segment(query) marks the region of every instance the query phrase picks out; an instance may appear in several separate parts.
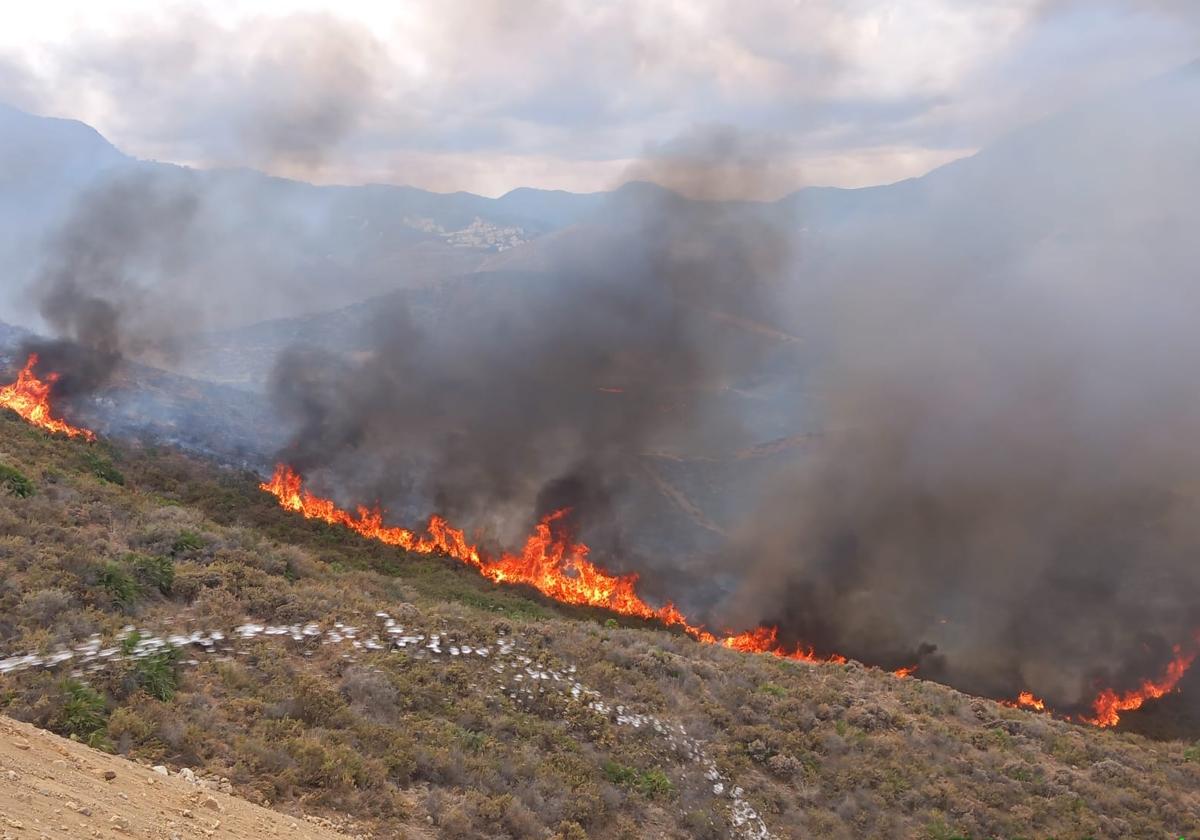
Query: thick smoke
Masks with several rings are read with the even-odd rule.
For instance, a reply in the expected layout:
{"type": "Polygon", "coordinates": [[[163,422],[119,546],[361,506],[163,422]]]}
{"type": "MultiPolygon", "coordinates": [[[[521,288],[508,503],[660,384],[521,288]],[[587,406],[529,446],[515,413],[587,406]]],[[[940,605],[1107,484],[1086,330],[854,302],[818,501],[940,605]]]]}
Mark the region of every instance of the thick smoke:
{"type": "MultiPolygon", "coordinates": [[[[846,223],[825,216],[823,250],[792,277],[794,250],[766,214],[751,208],[656,198],[630,203],[625,226],[588,228],[586,244],[565,236],[546,273],[465,280],[434,307],[381,313],[370,358],[353,364],[294,352],[277,371],[275,392],[301,428],[287,459],[353,501],[379,500],[409,519],[436,509],[509,542],[539,513],[566,504],[606,565],[648,573],[651,590],[696,608],[717,581],[733,581],[729,595],[694,613],[719,629],[778,622],[784,637],[888,666],[919,664],[923,675],[996,697],[1031,688],[1062,709],[1088,702],[1102,686],[1130,687],[1161,670],[1174,644],[1191,645],[1200,621],[1200,449],[1200,395],[1188,360],[1200,357],[1194,198],[1200,164],[1194,143],[1196,76],[1187,73],[1097,111],[1072,114],[1015,137],[977,159],[890,193],[903,198],[903,217],[882,204],[846,223]],[[637,539],[661,510],[638,480],[638,461],[648,452],[730,451],[748,417],[711,395],[781,371],[754,323],[774,323],[799,311],[805,361],[783,375],[815,384],[793,431],[815,433],[795,459],[758,484],[752,512],[730,520],[731,538],[685,574],[662,580],[673,559],[645,551],[637,539]],[[1138,125],[1138,134],[1100,134],[1111,125],[1138,125]]],[[[729,493],[693,483],[696,495],[729,493]]]]}
{"type": "Polygon", "coordinates": [[[572,507],[572,523],[611,566],[648,568],[627,541],[652,514],[642,504],[639,459],[650,449],[686,451],[735,440],[741,419],[724,398],[725,390],[752,375],[775,345],[745,324],[770,319],[769,303],[790,264],[791,244],[782,229],[740,207],[688,202],[656,188],[635,185],[617,193],[605,218],[622,220],[566,232],[546,245],[548,270],[474,275],[446,285],[431,312],[412,307],[409,294],[378,314],[368,358],[353,363],[297,349],[283,358],[272,379],[277,402],[298,427],[294,445],[281,456],[307,475],[323,475],[350,500],[382,500],[396,515],[415,518],[436,510],[507,545],[526,532],[534,518],[561,507],[572,507]]]}
{"type": "Polygon", "coordinates": [[[62,227],[50,239],[42,269],[31,288],[41,316],[57,338],[29,340],[23,350],[39,353],[39,367],[62,374],[56,388],[61,395],[85,393],[105,385],[123,359],[129,356],[153,359],[169,358],[176,335],[196,324],[183,284],[172,282],[196,256],[192,230],[198,210],[199,196],[171,181],[132,171],[104,181],[83,193],[62,227]]]}
{"type": "Polygon", "coordinates": [[[1100,686],[1134,687],[1142,677],[1160,675],[1174,643],[1194,650],[1200,619],[1200,395],[1191,361],[1200,356],[1200,293],[1195,272],[1200,256],[1193,237],[1200,158],[1195,145],[1200,75],[1192,68],[1102,107],[1046,123],[907,193],[908,227],[896,238],[895,217],[852,231],[853,241],[873,243],[817,296],[828,345],[819,369],[818,409],[824,438],[800,468],[783,471],[763,489],[757,514],[745,520],[727,555],[744,569],[740,587],[716,612],[731,625],[778,620],[788,636],[875,662],[893,664],[920,659],[924,675],[994,696],[1031,688],[1062,708],[1092,699],[1100,686]]]}
{"type": "Polygon", "coordinates": [[[1043,288],[961,289],[948,300],[931,294],[857,320],[826,379],[823,409],[830,434],[803,469],[787,472],[765,494],[763,506],[729,551],[748,565],[743,585],[722,613],[728,621],[777,620],[795,637],[875,661],[900,664],[923,642],[937,645],[938,655],[923,662],[926,675],[993,696],[1031,686],[1062,705],[1086,698],[1093,677],[1105,685],[1155,673],[1176,641],[1188,643],[1200,622],[1200,577],[1194,560],[1200,547],[1200,451],[1200,396],[1182,359],[1195,358],[1200,342],[1175,293],[1150,306],[1124,297],[1122,314],[1083,309],[1043,288]]]}
{"type": "MultiPolygon", "coordinates": [[[[28,292],[52,340],[33,340],[23,349],[39,353],[39,369],[61,373],[56,389],[60,396],[93,391],[107,384],[123,359],[132,359],[168,368],[180,363],[189,339],[209,327],[251,322],[316,304],[318,309],[345,302],[331,294],[325,273],[339,236],[333,198],[307,187],[243,171],[202,172],[143,161],[119,160],[62,201],[67,209],[51,226],[28,292]]],[[[379,44],[364,30],[324,15],[299,15],[257,23],[235,37],[202,14],[160,28],[152,24],[91,44],[74,58],[73,68],[83,75],[98,73],[111,83],[110,95],[117,102],[139,101],[138,112],[158,131],[182,131],[201,145],[206,157],[301,174],[315,173],[375,102],[374,74],[380,65],[379,44]]]]}

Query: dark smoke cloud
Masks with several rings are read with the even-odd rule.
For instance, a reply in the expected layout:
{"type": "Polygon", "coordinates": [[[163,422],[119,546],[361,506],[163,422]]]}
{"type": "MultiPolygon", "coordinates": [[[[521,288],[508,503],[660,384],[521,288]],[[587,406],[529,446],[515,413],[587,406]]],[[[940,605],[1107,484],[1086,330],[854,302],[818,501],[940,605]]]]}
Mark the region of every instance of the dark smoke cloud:
{"type": "MultiPolygon", "coordinates": [[[[310,299],[331,300],[322,276],[320,289],[312,288],[313,255],[301,252],[305,245],[328,252],[336,240],[329,209],[305,189],[247,172],[202,173],[173,166],[131,162],[102,172],[70,200],[69,209],[48,237],[29,292],[52,339],[32,341],[26,349],[40,353],[40,369],[60,372],[59,394],[87,392],[105,385],[124,358],[171,367],[186,338],[208,325],[261,320],[310,299]]],[[[204,148],[204,156],[301,174],[317,171],[375,100],[375,78],[384,66],[377,42],[361,27],[324,15],[298,15],[250,24],[233,34],[199,14],[132,28],[112,38],[89,41],[72,58],[73,75],[103,79],[103,94],[122,105],[137,101],[136,118],[154,124],[151,133],[184,134],[204,148]]],[[[124,106],[113,113],[135,118],[124,106]]]]}
{"type": "Polygon", "coordinates": [[[23,349],[39,353],[39,367],[62,374],[56,389],[62,394],[88,392],[104,385],[124,357],[166,358],[172,353],[175,336],[196,326],[195,309],[187,303],[193,293],[171,279],[185,277],[187,266],[196,259],[197,242],[193,233],[200,202],[198,194],[173,181],[130,169],[83,192],[65,222],[48,243],[42,269],[30,290],[43,320],[56,337],[51,340],[33,339],[23,349]]]}
{"type": "Polygon", "coordinates": [[[769,190],[772,184],[780,195],[789,191],[789,186],[801,182],[796,143],[782,135],[752,134],[728,124],[695,125],[688,132],[665,143],[649,145],[644,160],[630,167],[629,174],[633,179],[652,181],[693,199],[704,200],[741,199],[758,195],[747,190],[769,190]]]}
{"type": "Polygon", "coordinates": [[[446,285],[432,315],[412,307],[409,295],[377,317],[368,359],[353,363],[298,349],[284,356],[274,373],[272,389],[282,410],[298,426],[294,444],[280,456],[307,474],[321,476],[351,501],[381,500],[398,516],[417,517],[435,510],[509,545],[540,515],[564,506],[573,508],[573,523],[610,564],[626,568],[640,565],[626,539],[650,516],[632,479],[646,450],[704,448],[735,438],[742,419],[715,395],[751,375],[774,345],[734,319],[771,320],[770,301],[790,265],[791,245],[785,230],[741,207],[691,202],[644,184],[617,192],[608,219],[620,219],[548,240],[547,271],[474,275],[446,285]]]}
{"type": "Polygon", "coordinates": [[[1102,686],[1128,687],[1162,669],[1173,643],[1189,643],[1200,622],[1200,396],[1189,361],[1200,356],[1195,193],[1200,177],[1194,133],[1196,75],[1186,72],[1091,111],[1072,113],[1022,134],[972,161],[889,194],[903,198],[903,218],[883,203],[847,222],[836,216],[801,286],[791,285],[791,245],[759,208],[686,202],[635,189],[623,226],[593,227],[552,253],[550,273],[465,280],[434,307],[382,313],[369,360],[353,363],[294,352],[276,371],[275,393],[300,430],[285,458],[350,501],[379,500],[404,519],[439,510],[511,542],[540,511],[566,504],[606,565],[643,572],[652,591],[695,608],[723,580],[733,591],[695,613],[717,629],[778,622],[785,637],[890,667],[918,663],[924,676],[995,697],[1031,688],[1063,709],[1088,702],[1102,686]],[[635,463],[647,450],[728,451],[749,417],[709,397],[717,389],[777,370],[754,331],[722,329],[714,312],[773,324],[786,312],[801,318],[805,364],[788,372],[820,384],[794,431],[815,431],[802,456],[757,484],[753,509],[736,520],[729,541],[679,576],[673,558],[647,551],[639,539],[661,510],[639,482],[635,463]]]}
{"type": "Polygon", "coordinates": [[[731,625],[778,620],[789,636],[874,662],[898,665],[921,658],[924,675],[996,697],[1029,687],[1061,707],[1090,700],[1101,686],[1133,687],[1143,677],[1160,674],[1173,644],[1191,645],[1200,621],[1200,449],[1200,398],[1191,361],[1200,353],[1198,250],[1189,232],[1199,220],[1194,198],[1200,182],[1200,156],[1195,147],[1200,76],[1192,67],[1106,103],[1035,128],[961,168],[955,179],[907,193],[907,229],[894,216],[852,232],[853,242],[872,243],[829,284],[817,308],[829,345],[820,369],[819,417],[825,436],[800,469],[785,470],[761,491],[761,504],[727,549],[731,562],[742,566],[741,586],[715,613],[731,625]]]}
{"type": "Polygon", "coordinates": [[[953,302],[934,294],[857,323],[827,376],[824,415],[832,434],[804,468],[781,477],[729,553],[748,565],[742,588],[721,613],[727,621],[779,620],[797,638],[887,664],[901,664],[923,642],[937,644],[941,658],[924,661],[926,675],[993,696],[1032,686],[1061,704],[1086,699],[1090,678],[1152,674],[1173,642],[1187,642],[1200,622],[1200,579],[1194,561],[1200,542],[1200,506],[1194,493],[1200,460],[1192,443],[1200,432],[1200,398],[1180,362],[1200,349],[1183,330],[1153,337],[1152,328],[1183,323],[1169,310],[1181,300],[1082,329],[1038,289],[1004,290],[959,289],[953,302]]]}

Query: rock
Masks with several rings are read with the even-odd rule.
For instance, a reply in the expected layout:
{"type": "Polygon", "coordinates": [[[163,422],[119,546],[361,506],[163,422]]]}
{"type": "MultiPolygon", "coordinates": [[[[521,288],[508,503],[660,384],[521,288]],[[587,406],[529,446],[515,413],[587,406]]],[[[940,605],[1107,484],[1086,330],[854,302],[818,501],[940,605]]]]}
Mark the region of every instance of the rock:
{"type": "Polygon", "coordinates": [[[189,768],[182,768],[177,775],[186,781],[192,784],[196,784],[197,780],[194,772],[189,768]]]}
{"type": "Polygon", "coordinates": [[[109,821],[113,828],[120,831],[128,831],[129,827],[128,820],[122,816],[118,815],[113,815],[109,821]]]}
{"type": "Polygon", "coordinates": [[[14,747],[20,750],[28,750],[32,747],[28,741],[22,739],[18,739],[13,742],[14,747]]]}
{"type": "Polygon", "coordinates": [[[108,770],[104,770],[102,774],[103,779],[107,781],[111,781],[115,779],[117,775],[115,771],[110,769],[108,770]]]}
{"type": "Polygon", "coordinates": [[[218,801],[214,797],[208,796],[201,801],[200,806],[215,811],[221,811],[222,809],[218,801]]]}
{"type": "Polygon", "coordinates": [[[163,765],[154,765],[152,769],[154,773],[164,776],[169,776],[169,771],[167,767],[163,765]]]}

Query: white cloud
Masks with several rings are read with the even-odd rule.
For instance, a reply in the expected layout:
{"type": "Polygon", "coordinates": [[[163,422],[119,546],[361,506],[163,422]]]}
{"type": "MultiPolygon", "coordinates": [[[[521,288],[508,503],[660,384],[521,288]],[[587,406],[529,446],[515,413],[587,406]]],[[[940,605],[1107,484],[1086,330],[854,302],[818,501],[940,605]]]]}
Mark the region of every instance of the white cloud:
{"type": "Polygon", "coordinates": [[[143,0],[118,0],[104,4],[51,0],[10,13],[0,37],[0,94],[29,109],[82,118],[133,154],[205,164],[242,164],[324,180],[381,180],[499,192],[519,184],[605,187],[645,151],[707,124],[732,125],[748,136],[781,138],[792,183],[860,184],[905,177],[985,143],[997,134],[1104,84],[1127,82],[1167,69],[1187,49],[1178,33],[1191,5],[1173,0],[972,0],[706,0],[413,0],[404,4],[347,0],[267,0],[251,4],[220,0],[196,9],[143,0]]]}

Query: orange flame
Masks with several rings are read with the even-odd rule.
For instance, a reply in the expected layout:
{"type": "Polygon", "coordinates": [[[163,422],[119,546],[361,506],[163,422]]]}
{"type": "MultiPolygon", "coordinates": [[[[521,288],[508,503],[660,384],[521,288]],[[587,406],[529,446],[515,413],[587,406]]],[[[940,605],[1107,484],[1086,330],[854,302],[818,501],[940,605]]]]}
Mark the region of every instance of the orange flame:
{"type": "Polygon", "coordinates": [[[1197,656],[1195,650],[1184,652],[1179,644],[1173,647],[1173,657],[1162,677],[1156,680],[1144,680],[1139,688],[1127,691],[1119,695],[1111,688],[1106,689],[1097,696],[1092,705],[1095,715],[1091,717],[1082,716],[1081,720],[1099,727],[1113,727],[1119,722],[1121,712],[1139,709],[1147,700],[1157,699],[1174,690],[1197,656]]]}
{"type": "Polygon", "coordinates": [[[1011,700],[1001,700],[999,704],[1012,708],[1023,708],[1038,711],[1046,711],[1046,706],[1044,701],[1028,691],[1021,691],[1015,701],[1011,700]]]}
{"type": "MultiPolygon", "coordinates": [[[[539,522],[519,553],[503,553],[497,557],[488,557],[466,539],[465,534],[437,515],[432,517],[423,536],[405,528],[383,526],[381,509],[359,506],[353,514],[304,489],[301,477],[287,465],[279,464],[270,481],[262,483],[259,488],[275,496],[282,507],[309,518],[344,527],[368,538],[418,553],[447,555],[475,568],[481,575],[497,583],[528,585],[562,603],[598,607],[621,615],[653,620],[681,629],[697,641],[746,652],[769,653],[779,657],[809,662],[846,663],[846,658],[836,654],[822,658],[810,647],[799,645],[789,647],[778,642],[776,627],[763,627],[736,635],[718,636],[691,622],[670,602],[660,607],[651,606],[636,593],[637,574],[613,575],[588,560],[588,546],[570,541],[552,526],[567,514],[565,510],[552,513],[539,522]]],[[[908,676],[915,668],[894,672],[899,676],[908,676]]]]}
{"type": "Polygon", "coordinates": [[[39,379],[34,371],[38,358],[36,353],[30,355],[15,381],[0,388],[0,406],[11,409],[31,424],[50,431],[94,441],[96,436],[92,431],[71,425],[52,416],[49,397],[53,384],[60,378],[57,373],[47,374],[45,380],[39,379]]]}

